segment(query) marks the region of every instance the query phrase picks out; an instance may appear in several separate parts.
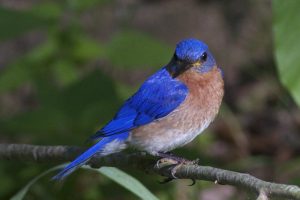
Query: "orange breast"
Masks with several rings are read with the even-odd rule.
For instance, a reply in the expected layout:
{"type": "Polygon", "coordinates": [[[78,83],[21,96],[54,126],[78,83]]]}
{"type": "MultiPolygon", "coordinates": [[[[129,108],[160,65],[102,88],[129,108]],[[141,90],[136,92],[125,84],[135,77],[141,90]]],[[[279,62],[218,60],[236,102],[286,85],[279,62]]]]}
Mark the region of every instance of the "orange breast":
{"type": "Polygon", "coordinates": [[[197,118],[201,115],[202,117],[207,116],[211,116],[215,117],[218,112],[223,97],[224,91],[224,84],[223,79],[219,70],[216,66],[209,72],[201,74],[193,70],[189,70],[177,78],[182,81],[189,89],[189,94],[187,98],[184,102],[189,109],[195,110],[195,112],[199,113],[197,118]]]}

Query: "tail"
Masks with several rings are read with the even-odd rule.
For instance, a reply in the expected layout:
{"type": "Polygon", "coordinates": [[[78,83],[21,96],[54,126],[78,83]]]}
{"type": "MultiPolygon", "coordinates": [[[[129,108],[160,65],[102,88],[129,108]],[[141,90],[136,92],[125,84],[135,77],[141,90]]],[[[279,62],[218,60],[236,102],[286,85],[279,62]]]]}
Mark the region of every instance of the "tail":
{"type": "Polygon", "coordinates": [[[55,176],[51,179],[54,180],[61,180],[86,163],[93,156],[97,153],[99,153],[103,155],[107,155],[116,152],[122,149],[118,149],[118,147],[123,146],[118,143],[117,142],[116,149],[109,148],[109,152],[105,152],[103,151],[107,144],[108,144],[115,140],[119,142],[121,142],[127,139],[128,137],[128,132],[124,133],[107,137],[104,138],[97,143],[82,154],[79,156],[55,176]]]}

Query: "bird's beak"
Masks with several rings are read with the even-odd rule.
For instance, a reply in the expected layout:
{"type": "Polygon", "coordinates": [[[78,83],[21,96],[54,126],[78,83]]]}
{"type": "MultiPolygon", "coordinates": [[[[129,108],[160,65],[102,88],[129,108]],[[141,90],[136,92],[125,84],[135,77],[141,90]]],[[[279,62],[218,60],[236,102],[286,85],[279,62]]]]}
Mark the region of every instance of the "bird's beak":
{"type": "Polygon", "coordinates": [[[166,67],[173,79],[174,78],[178,77],[178,76],[186,71],[192,67],[201,65],[201,63],[200,62],[194,63],[186,63],[181,61],[177,61],[174,59],[172,59],[168,65],[166,67]]]}

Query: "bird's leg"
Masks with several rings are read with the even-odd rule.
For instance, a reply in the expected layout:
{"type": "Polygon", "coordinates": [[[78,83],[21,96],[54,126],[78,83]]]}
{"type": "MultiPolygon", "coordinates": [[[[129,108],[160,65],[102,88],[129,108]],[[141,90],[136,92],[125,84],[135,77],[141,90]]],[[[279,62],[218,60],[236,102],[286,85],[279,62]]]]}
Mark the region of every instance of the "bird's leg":
{"type": "MultiPolygon", "coordinates": [[[[177,169],[181,167],[184,164],[193,165],[198,163],[198,159],[192,161],[181,157],[179,157],[169,152],[158,152],[156,155],[162,158],[158,160],[156,164],[157,168],[159,165],[160,164],[165,163],[169,163],[173,166],[171,170],[171,173],[172,177],[169,177],[164,180],[161,182],[159,183],[167,183],[173,180],[178,178],[175,176],[177,169]]],[[[193,178],[192,180],[192,184],[190,185],[194,185],[195,184],[195,180],[193,178]]]]}
{"type": "Polygon", "coordinates": [[[161,157],[161,159],[157,161],[157,164],[165,162],[168,162],[174,164],[196,164],[198,163],[198,159],[192,161],[175,155],[170,152],[158,152],[155,154],[159,157],[161,157]]]}

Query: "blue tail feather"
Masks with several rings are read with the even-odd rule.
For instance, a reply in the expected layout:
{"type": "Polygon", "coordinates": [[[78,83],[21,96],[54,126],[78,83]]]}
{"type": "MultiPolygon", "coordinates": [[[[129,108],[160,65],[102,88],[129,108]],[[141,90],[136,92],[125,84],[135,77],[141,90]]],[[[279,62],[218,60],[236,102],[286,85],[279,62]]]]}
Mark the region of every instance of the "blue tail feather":
{"type": "Polygon", "coordinates": [[[78,168],[85,164],[89,159],[97,153],[104,149],[106,145],[116,139],[122,141],[128,138],[128,132],[122,134],[110,136],[111,137],[106,137],[102,139],[97,143],[82,154],[79,156],[72,162],[68,165],[61,171],[55,176],[51,179],[56,180],[61,180],[70,174],[78,168]]]}

